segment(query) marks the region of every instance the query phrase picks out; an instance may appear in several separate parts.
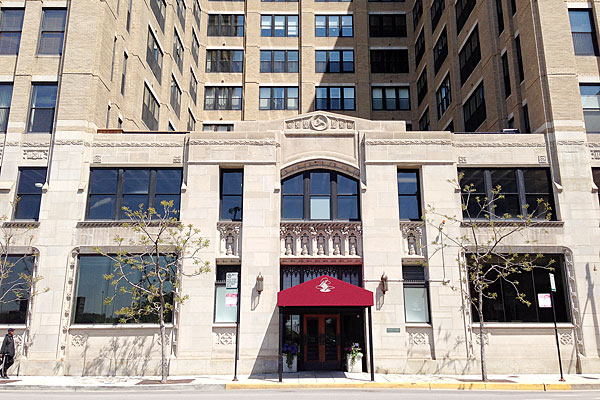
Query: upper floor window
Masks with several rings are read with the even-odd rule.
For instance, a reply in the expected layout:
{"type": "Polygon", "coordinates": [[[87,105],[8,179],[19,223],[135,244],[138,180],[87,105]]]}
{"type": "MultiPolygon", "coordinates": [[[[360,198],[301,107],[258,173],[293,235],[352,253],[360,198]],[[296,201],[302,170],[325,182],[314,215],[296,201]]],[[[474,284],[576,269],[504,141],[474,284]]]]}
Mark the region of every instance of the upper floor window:
{"type": "Polygon", "coordinates": [[[299,69],[299,54],[298,50],[261,50],[260,55],[260,73],[298,73],[299,69]]]}
{"type": "Polygon", "coordinates": [[[5,267],[0,285],[0,292],[2,300],[0,303],[0,324],[8,325],[15,324],[20,324],[25,325],[27,321],[28,304],[31,294],[35,262],[35,257],[32,255],[24,255],[2,254],[2,262],[5,267]]]}
{"type": "Polygon", "coordinates": [[[433,51],[434,61],[434,70],[436,74],[439,70],[447,57],[448,53],[448,47],[447,32],[445,28],[444,28],[434,47],[433,51]]]}
{"type": "Polygon", "coordinates": [[[127,67],[128,59],[128,55],[125,51],[123,54],[122,74],[121,79],[121,85],[120,92],[121,90],[121,95],[125,96],[126,85],[127,67]]]}
{"type": "Polygon", "coordinates": [[[210,124],[203,124],[202,129],[202,131],[209,132],[209,131],[216,132],[226,132],[233,131],[234,125],[232,124],[212,124],[208,123],[210,124]]]}
{"type": "Polygon", "coordinates": [[[164,30],[166,14],[166,1],[164,0],[149,0],[151,8],[160,27],[163,32],[164,30]]]}
{"type": "Polygon", "coordinates": [[[192,34],[192,42],[191,53],[196,65],[198,65],[199,57],[200,45],[195,33],[194,31],[192,34]]]}
{"type": "Polygon", "coordinates": [[[194,104],[196,104],[197,100],[197,95],[198,83],[197,79],[194,74],[192,70],[191,72],[190,81],[190,89],[189,87],[190,96],[194,104]]]}
{"type": "Polygon", "coordinates": [[[58,55],[62,54],[64,35],[66,20],[66,9],[43,9],[43,13],[38,50],[38,54],[47,55],[58,55]]]}
{"type": "Polygon", "coordinates": [[[194,0],[193,7],[193,15],[198,28],[199,29],[201,25],[201,8],[199,2],[199,0],[194,0]]]}
{"type": "Polygon", "coordinates": [[[51,133],[54,125],[54,118],[57,96],[57,83],[34,83],[32,86],[32,91],[30,107],[28,127],[27,132],[32,133],[51,133]]]}
{"type": "Polygon", "coordinates": [[[405,2],[405,0],[369,0],[369,2],[405,2]]]}
{"type": "Polygon", "coordinates": [[[424,131],[430,131],[431,129],[429,113],[429,109],[427,107],[423,113],[419,120],[419,130],[424,131]]]}
{"type": "Polygon", "coordinates": [[[404,87],[372,87],[372,110],[410,110],[410,90],[408,86],[404,87]]]}
{"type": "Polygon", "coordinates": [[[451,96],[451,90],[450,75],[446,75],[445,79],[443,81],[438,89],[436,93],[436,100],[437,104],[438,120],[441,118],[449,107],[452,101],[451,96]]]}
{"type": "Polygon", "coordinates": [[[598,56],[598,45],[592,17],[591,10],[583,9],[575,9],[573,10],[569,10],[569,15],[575,55],[585,55],[598,56]]]}
{"type": "Polygon", "coordinates": [[[600,85],[596,84],[580,84],[580,92],[584,116],[585,126],[587,133],[600,133],[600,85]]]}
{"type": "Polygon", "coordinates": [[[244,15],[239,14],[210,14],[208,21],[208,29],[207,36],[236,36],[240,37],[244,36],[244,15]]]}
{"type": "Polygon", "coordinates": [[[498,23],[498,33],[501,34],[504,30],[504,22],[503,11],[502,0],[496,0],[496,11],[498,23]]]}
{"type": "Polygon", "coordinates": [[[174,35],[173,54],[173,58],[181,73],[182,71],[183,73],[183,65],[184,49],[183,44],[176,30],[175,29],[174,35]]]}
{"type": "Polygon", "coordinates": [[[419,170],[398,170],[397,175],[398,199],[400,220],[421,220],[421,204],[420,195],[419,170]]]}
{"type": "Polygon", "coordinates": [[[241,110],[242,102],[242,87],[231,87],[219,86],[217,87],[205,87],[205,95],[204,110],[241,110]]]}
{"type": "Polygon", "coordinates": [[[430,13],[431,11],[432,31],[434,31],[445,9],[445,1],[447,0],[433,0],[431,6],[430,13]]]}
{"type": "Polygon", "coordinates": [[[423,100],[427,94],[428,90],[427,73],[427,68],[424,68],[420,76],[418,77],[417,82],[417,86],[418,104],[420,105],[423,100]]]}
{"type": "MultiPolygon", "coordinates": [[[[127,207],[132,211],[138,211],[141,204],[145,210],[152,206],[160,216],[164,214],[164,207],[160,202],[165,201],[174,201],[171,210],[179,211],[180,207],[180,198],[182,179],[182,170],[177,168],[154,168],[150,169],[136,168],[91,168],[86,220],[118,220],[129,219],[122,207],[127,207]]],[[[171,214],[170,217],[178,218],[178,214],[171,214]]]]}
{"type": "Polygon", "coordinates": [[[463,105],[463,114],[465,130],[467,132],[475,132],[480,125],[486,120],[486,108],[483,81],[479,85],[463,105]]]}
{"type": "Polygon", "coordinates": [[[461,84],[464,84],[471,74],[481,59],[480,43],[478,33],[478,27],[476,26],[461,50],[459,52],[459,63],[461,79],[461,84]]]}
{"type": "Polygon", "coordinates": [[[416,66],[418,66],[425,53],[425,38],[424,33],[425,29],[422,29],[415,42],[415,58],[416,66]]]}
{"type": "Polygon", "coordinates": [[[147,85],[144,85],[144,94],[142,112],[142,121],[145,123],[149,130],[157,130],[158,128],[159,110],[160,106],[158,101],[147,85]]]}
{"type": "Polygon", "coordinates": [[[519,82],[523,82],[524,78],[524,70],[522,52],[521,45],[520,36],[515,37],[515,44],[517,56],[517,63],[519,75],[519,82]]]}
{"type": "Polygon", "coordinates": [[[187,125],[186,129],[189,131],[194,131],[195,129],[196,123],[196,119],[192,113],[191,110],[188,110],[188,118],[187,125]]]}
{"type": "Polygon", "coordinates": [[[243,50],[206,50],[206,72],[243,72],[243,50]]]}
{"type": "Polygon", "coordinates": [[[186,12],[186,8],[184,0],[176,0],[176,8],[177,16],[180,22],[182,28],[185,30],[186,12]]]}
{"type": "Polygon", "coordinates": [[[8,120],[10,112],[11,100],[12,100],[13,84],[11,83],[0,84],[0,133],[6,133],[8,120]]]}
{"type": "Polygon", "coordinates": [[[316,87],[316,102],[315,106],[316,110],[355,110],[355,89],[352,85],[346,87],[316,87]]]}
{"type": "Polygon", "coordinates": [[[298,87],[260,87],[259,94],[259,110],[298,110],[298,87]]]}
{"type": "Polygon", "coordinates": [[[182,92],[174,76],[172,76],[171,83],[170,103],[176,115],[179,117],[180,113],[181,99],[182,92]]]}
{"type": "Polygon", "coordinates": [[[298,37],[298,26],[299,22],[298,15],[261,15],[261,36],[266,37],[298,37]]]}
{"type": "MultiPolygon", "coordinates": [[[[600,187],[600,168],[592,168],[592,173],[593,181],[596,186],[596,187],[600,187]]],[[[598,191],[598,197],[600,201],[600,191],[598,191]]]]}
{"type": "Polygon", "coordinates": [[[455,5],[456,14],[457,36],[461,31],[472,12],[476,4],[476,0],[458,0],[455,5]]]}
{"type": "Polygon", "coordinates": [[[23,23],[24,9],[13,9],[1,8],[0,31],[0,55],[9,55],[18,54],[19,50],[23,23]]]}
{"type": "Polygon", "coordinates": [[[391,50],[370,50],[371,64],[371,73],[409,73],[408,50],[404,49],[393,49],[391,50]]]}
{"type": "Polygon", "coordinates": [[[316,70],[317,73],[350,73],[354,72],[354,50],[315,50],[316,70]]]}
{"type": "Polygon", "coordinates": [[[356,220],[360,218],[359,209],[358,180],[337,172],[320,170],[310,170],[288,177],[282,181],[282,219],[328,220],[356,220]]]}
{"type": "Polygon", "coordinates": [[[501,57],[502,69],[504,86],[504,90],[505,98],[508,98],[511,94],[511,89],[510,74],[508,58],[508,52],[505,52],[501,57]]]}
{"type": "MultiPolygon", "coordinates": [[[[549,169],[540,168],[508,169],[510,168],[490,169],[465,168],[459,170],[460,186],[462,190],[463,218],[472,219],[487,219],[491,218],[514,219],[520,219],[520,215],[527,219],[527,214],[531,214],[533,219],[545,219],[547,214],[552,211],[545,209],[546,204],[553,204],[552,186],[549,169]],[[538,205],[538,198],[543,201],[538,205]]],[[[554,214],[551,214],[552,220],[556,219],[554,214]]]]}
{"type": "Polygon", "coordinates": [[[415,0],[412,10],[413,25],[413,29],[415,32],[417,28],[420,20],[423,13],[423,7],[422,0],[415,0]]]}
{"type": "Polygon", "coordinates": [[[530,119],[529,120],[528,105],[526,104],[525,103],[522,107],[523,124],[523,128],[522,132],[526,133],[530,133],[531,132],[530,119]]]}
{"type": "Polygon", "coordinates": [[[42,188],[46,181],[46,168],[31,168],[19,168],[19,172],[14,213],[14,220],[38,220],[42,194],[42,188]]]}
{"type": "Polygon", "coordinates": [[[315,15],[315,37],[353,37],[353,15],[315,15]]]}
{"type": "Polygon", "coordinates": [[[146,56],[146,60],[151,70],[160,84],[161,82],[163,53],[161,49],[158,44],[158,42],[153,33],[149,27],[148,34],[148,39],[146,56]]]}
{"type": "Polygon", "coordinates": [[[369,14],[369,32],[371,37],[407,37],[406,14],[369,14]]]}
{"type": "Polygon", "coordinates": [[[220,220],[242,221],[243,194],[243,170],[232,170],[224,169],[221,170],[220,193],[220,220]]]}

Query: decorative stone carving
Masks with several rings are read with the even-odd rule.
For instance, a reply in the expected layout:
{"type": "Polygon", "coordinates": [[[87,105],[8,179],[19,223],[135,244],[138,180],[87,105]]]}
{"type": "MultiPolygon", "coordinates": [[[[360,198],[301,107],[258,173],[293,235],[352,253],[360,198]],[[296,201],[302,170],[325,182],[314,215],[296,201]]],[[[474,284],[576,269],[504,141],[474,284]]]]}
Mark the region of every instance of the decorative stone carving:
{"type": "Polygon", "coordinates": [[[343,131],[355,130],[355,122],[352,120],[320,114],[316,114],[314,115],[294,119],[286,120],[284,124],[286,130],[303,130],[324,131],[328,129],[336,131],[345,130],[343,131]]]}
{"type": "Polygon", "coordinates": [[[71,345],[74,347],[83,347],[87,340],[87,336],[83,334],[75,334],[71,336],[71,345]]]}
{"type": "Polygon", "coordinates": [[[590,152],[592,160],[600,160],[600,150],[591,150],[590,152]]]}
{"type": "Polygon", "coordinates": [[[182,161],[182,156],[180,155],[178,155],[173,157],[173,163],[181,163],[182,161]]]}
{"type": "Polygon", "coordinates": [[[241,253],[241,229],[242,225],[241,222],[220,222],[216,225],[220,235],[220,257],[240,257],[241,253]]]}
{"type": "Polygon", "coordinates": [[[313,130],[321,131],[327,129],[327,128],[329,124],[329,119],[324,115],[314,115],[310,120],[310,124],[313,130]]]}
{"type": "Polygon", "coordinates": [[[403,146],[418,145],[452,145],[451,140],[439,139],[371,139],[365,141],[366,145],[378,146],[391,145],[399,145],[403,146]]]}
{"type": "Polygon", "coordinates": [[[49,150],[47,149],[32,149],[30,150],[23,150],[23,159],[28,160],[45,160],[48,158],[48,154],[49,150]]]}
{"type": "Polygon", "coordinates": [[[190,145],[231,145],[235,146],[240,145],[263,146],[272,146],[279,147],[280,145],[277,141],[273,140],[259,140],[237,139],[226,139],[222,140],[212,139],[203,139],[201,140],[190,140],[190,145]]]}
{"type": "Polygon", "coordinates": [[[101,163],[102,161],[102,156],[100,155],[96,155],[94,156],[93,157],[93,163],[101,163]]]}
{"type": "Polygon", "coordinates": [[[213,331],[215,340],[214,344],[218,346],[225,346],[234,345],[235,343],[235,333],[233,332],[214,332],[213,331]]]}
{"type": "Polygon", "coordinates": [[[481,344],[482,336],[483,338],[484,347],[489,345],[489,333],[487,333],[487,332],[482,335],[479,333],[474,333],[475,339],[476,344],[479,345],[481,344]]]}
{"type": "MultiPolygon", "coordinates": [[[[156,334],[156,342],[158,346],[162,346],[162,339],[160,334],[156,334]]],[[[170,339],[168,331],[165,338],[166,344],[168,347],[170,343],[170,339]]]]}
{"type": "Polygon", "coordinates": [[[465,157],[458,157],[458,163],[461,164],[466,164],[467,162],[467,158],[465,157]]]}
{"type": "Polygon", "coordinates": [[[287,257],[354,257],[361,256],[362,252],[362,226],[360,222],[285,222],[280,225],[281,255],[287,257]]]}
{"type": "Polygon", "coordinates": [[[93,143],[92,147],[102,148],[125,147],[141,148],[150,147],[166,148],[173,147],[183,147],[183,143],[169,142],[151,142],[97,142],[93,143]]]}
{"type": "Polygon", "coordinates": [[[542,164],[546,164],[548,163],[547,156],[543,155],[539,155],[541,156],[538,156],[538,163],[542,164]]]}
{"type": "Polygon", "coordinates": [[[490,147],[494,148],[503,147],[514,147],[537,148],[545,148],[546,146],[545,142],[538,142],[540,143],[532,142],[488,142],[483,141],[479,142],[456,142],[452,143],[452,147],[490,147]]]}
{"type": "Polygon", "coordinates": [[[557,144],[560,145],[584,145],[586,141],[582,140],[564,140],[562,141],[557,141],[557,144]]]}
{"type": "Polygon", "coordinates": [[[425,256],[424,251],[426,245],[423,233],[424,227],[424,222],[412,221],[400,221],[400,228],[403,239],[403,247],[402,258],[422,258],[425,256]]]}
{"type": "Polygon", "coordinates": [[[418,346],[428,346],[429,344],[429,334],[426,332],[410,332],[409,335],[409,345],[418,346]]]}
{"type": "Polygon", "coordinates": [[[572,345],[573,343],[573,337],[571,333],[560,333],[559,336],[559,340],[562,345],[572,345]]]}
{"type": "Polygon", "coordinates": [[[335,170],[346,174],[358,179],[360,178],[360,170],[356,167],[336,161],[321,159],[316,159],[312,160],[304,161],[283,168],[280,173],[282,179],[299,172],[309,169],[326,169],[335,170]]]}

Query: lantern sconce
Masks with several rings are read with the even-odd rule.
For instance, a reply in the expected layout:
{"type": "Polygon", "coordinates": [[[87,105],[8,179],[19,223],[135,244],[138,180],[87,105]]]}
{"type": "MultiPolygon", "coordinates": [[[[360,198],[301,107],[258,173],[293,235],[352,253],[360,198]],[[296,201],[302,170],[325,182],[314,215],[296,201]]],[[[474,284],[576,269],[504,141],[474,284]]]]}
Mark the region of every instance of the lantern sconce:
{"type": "Polygon", "coordinates": [[[259,271],[259,274],[256,279],[256,289],[259,294],[263,291],[264,287],[264,279],[261,273],[259,271]]]}
{"type": "Polygon", "coordinates": [[[381,289],[384,294],[389,290],[388,282],[388,278],[384,271],[381,277],[381,289]]]}

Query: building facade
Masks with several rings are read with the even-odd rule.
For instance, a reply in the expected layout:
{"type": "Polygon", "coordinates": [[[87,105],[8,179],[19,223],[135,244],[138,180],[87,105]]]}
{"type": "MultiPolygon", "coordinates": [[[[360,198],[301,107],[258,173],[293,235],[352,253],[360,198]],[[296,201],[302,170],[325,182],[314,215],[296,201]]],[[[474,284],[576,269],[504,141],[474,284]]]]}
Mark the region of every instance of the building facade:
{"type": "MultiPolygon", "coordinates": [[[[504,296],[487,309],[488,330],[481,335],[463,296],[467,291],[457,261],[459,251],[435,251],[439,215],[426,225],[421,218],[431,206],[441,215],[463,216],[457,175],[466,176],[485,194],[496,184],[509,188],[514,210],[541,196],[553,205],[552,217],[508,243],[519,253],[539,253],[556,261],[558,334],[566,372],[598,372],[600,368],[598,305],[600,142],[596,133],[600,79],[594,3],[508,1],[322,2],[201,1],[195,0],[29,1],[0,2],[0,86],[2,105],[0,215],[5,215],[4,230],[16,234],[7,254],[40,279],[34,299],[0,305],[1,325],[17,327],[19,374],[156,374],[160,351],[155,323],[117,324],[113,307],[102,302],[112,288],[103,276],[111,267],[94,249],[114,251],[114,235],[127,235],[120,206],[174,199],[182,222],[196,225],[211,244],[201,252],[212,272],[182,280],[181,289],[190,299],[175,309],[168,326],[171,374],[232,373],[235,342],[239,341],[241,373],[277,372],[280,336],[300,346],[299,369],[342,369],[343,347],[352,342],[368,349],[367,315],[362,307],[327,307],[279,308],[277,294],[325,275],[373,292],[373,359],[376,372],[433,373],[476,373],[479,342],[488,346],[490,373],[554,372],[557,367],[554,331],[547,310],[515,304],[508,289],[497,288],[504,296]],[[240,292],[227,288],[225,276],[239,272],[240,292]],[[238,303],[240,308],[239,337],[234,333],[238,303]],[[382,290],[381,275],[388,276],[388,290],[382,290]]],[[[532,301],[548,287],[534,273],[522,280],[532,301]]],[[[458,237],[465,228],[459,224],[447,228],[458,237]]]]}

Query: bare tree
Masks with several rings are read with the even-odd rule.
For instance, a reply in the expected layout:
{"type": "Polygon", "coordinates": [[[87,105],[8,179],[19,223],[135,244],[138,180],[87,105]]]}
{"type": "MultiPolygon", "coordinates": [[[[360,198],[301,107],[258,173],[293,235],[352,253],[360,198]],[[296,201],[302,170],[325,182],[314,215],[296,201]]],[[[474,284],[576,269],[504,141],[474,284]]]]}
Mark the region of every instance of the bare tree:
{"type": "Polygon", "coordinates": [[[114,293],[103,301],[107,305],[111,304],[119,294],[128,294],[131,298],[131,303],[115,311],[122,324],[129,321],[142,322],[158,320],[161,340],[161,383],[167,383],[168,373],[168,358],[165,322],[168,318],[173,318],[175,304],[181,305],[189,297],[180,293],[182,276],[193,276],[210,271],[209,263],[202,261],[199,255],[200,250],[208,246],[209,242],[199,236],[200,231],[191,225],[184,225],[177,218],[177,211],[173,207],[173,201],[162,200],[160,212],[151,207],[146,209],[142,203],[136,211],[122,207],[129,220],[124,226],[129,230],[131,238],[127,239],[120,236],[114,238],[119,251],[110,254],[97,247],[96,252],[111,259],[113,264],[112,273],[103,276],[115,287],[114,293]],[[194,265],[195,269],[192,273],[183,273],[183,264],[185,260],[194,265]]]}
{"type": "MultiPolygon", "coordinates": [[[[524,205],[518,215],[496,212],[499,204],[506,199],[500,186],[493,187],[488,195],[479,195],[473,183],[467,183],[461,187],[462,203],[462,216],[443,214],[428,206],[424,217],[425,223],[437,229],[438,235],[428,247],[432,247],[431,255],[450,247],[458,255],[457,260],[461,273],[460,289],[466,301],[476,312],[479,320],[481,371],[482,381],[488,381],[485,348],[484,301],[496,301],[498,294],[495,289],[497,283],[508,285],[514,291],[516,300],[529,307],[532,303],[519,288],[519,276],[536,268],[553,270],[554,259],[547,259],[541,254],[525,254],[514,251],[514,243],[521,245],[528,245],[532,243],[527,237],[532,229],[551,219],[551,206],[547,200],[539,198],[534,206],[524,205]]],[[[464,174],[460,174],[458,181],[451,182],[459,186],[464,174]]]]}

